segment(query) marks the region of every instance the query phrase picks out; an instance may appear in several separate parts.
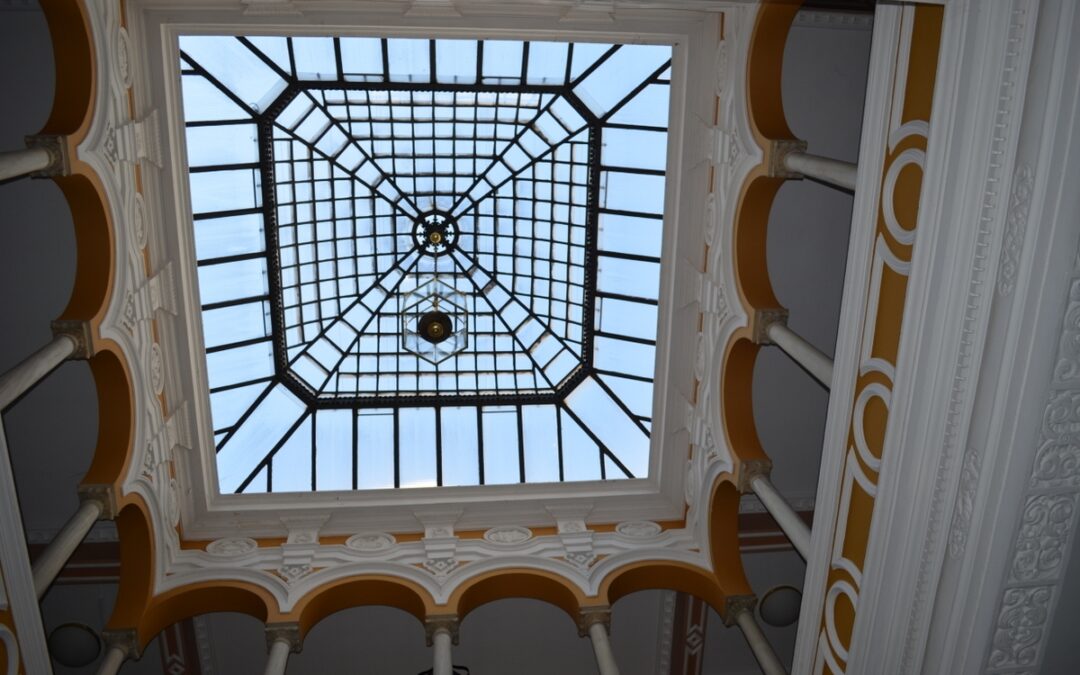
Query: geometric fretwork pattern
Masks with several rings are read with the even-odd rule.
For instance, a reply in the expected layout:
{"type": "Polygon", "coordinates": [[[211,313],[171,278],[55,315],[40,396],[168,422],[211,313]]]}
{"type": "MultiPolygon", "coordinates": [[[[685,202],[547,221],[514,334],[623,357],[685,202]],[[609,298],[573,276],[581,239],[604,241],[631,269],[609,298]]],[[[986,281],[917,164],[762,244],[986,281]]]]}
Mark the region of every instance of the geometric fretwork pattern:
{"type": "Polygon", "coordinates": [[[194,235],[219,486],[225,492],[321,490],[583,480],[644,476],[648,468],[664,210],[671,47],[656,45],[342,37],[181,36],[183,98],[194,235]],[[454,339],[437,357],[424,352],[420,322],[440,313],[454,339]]]}

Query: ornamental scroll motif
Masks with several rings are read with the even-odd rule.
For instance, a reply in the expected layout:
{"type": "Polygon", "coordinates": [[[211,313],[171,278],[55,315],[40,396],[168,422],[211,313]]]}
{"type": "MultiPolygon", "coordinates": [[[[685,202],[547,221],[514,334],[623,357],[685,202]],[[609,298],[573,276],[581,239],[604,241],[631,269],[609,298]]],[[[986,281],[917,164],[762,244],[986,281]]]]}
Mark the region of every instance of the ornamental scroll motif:
{"type": "Polygon", "coordinates": [[[912,255],[917,235],[917,217],[927,145],[930,109],[940,32],[940,8],[910,7],[903,10],[900,42],[892,77],[907,77],[894,88],[895,93],[886,110],[890,120],[886,137],[880,184],[881,192],[869,260],[868,281],[864,304],[863,332],[858,344],[859,364],[855,380],[837,516],[814,672],[844,673],[861,590],[862,572],[884,447],[912,255]]]}

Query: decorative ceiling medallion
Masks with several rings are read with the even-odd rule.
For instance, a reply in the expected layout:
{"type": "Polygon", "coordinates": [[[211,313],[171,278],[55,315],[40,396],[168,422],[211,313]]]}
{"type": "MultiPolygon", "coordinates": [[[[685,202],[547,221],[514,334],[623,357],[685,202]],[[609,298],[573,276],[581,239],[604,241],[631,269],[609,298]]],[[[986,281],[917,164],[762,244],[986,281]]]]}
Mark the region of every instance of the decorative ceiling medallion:
{"type": "Polygon", "coordinates": [[[643,539],[656,537],[662,533],[662,529],[657,523],[649,521],[632,521],[618,524],[615,529],[617,533],[624,536],[637,539],[643,539]]]}
{"type": "Polygon", "coordinates": [[[254,539],[248,538],[223,538],[211,542],[206,548],[206,552],[212,556],[224,558],[234,558],[246,555],[253,552],[258,549],[258,544],[254,539]]]}

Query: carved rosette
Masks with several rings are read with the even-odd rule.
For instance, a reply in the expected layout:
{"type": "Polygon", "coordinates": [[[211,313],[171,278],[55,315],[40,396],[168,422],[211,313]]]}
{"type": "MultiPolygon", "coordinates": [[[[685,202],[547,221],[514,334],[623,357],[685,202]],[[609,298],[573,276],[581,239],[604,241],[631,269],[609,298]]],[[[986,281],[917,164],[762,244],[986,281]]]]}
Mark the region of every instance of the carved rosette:
{"type": "Polygon", "coordinates": [[[392,535],[385,533],[363,533],[354,535],[348,538],[345,543],[346,547],[354,551],[365,553],[370,553],[384,551],[391,548],[395,545],[396,540],[392,535]]]}

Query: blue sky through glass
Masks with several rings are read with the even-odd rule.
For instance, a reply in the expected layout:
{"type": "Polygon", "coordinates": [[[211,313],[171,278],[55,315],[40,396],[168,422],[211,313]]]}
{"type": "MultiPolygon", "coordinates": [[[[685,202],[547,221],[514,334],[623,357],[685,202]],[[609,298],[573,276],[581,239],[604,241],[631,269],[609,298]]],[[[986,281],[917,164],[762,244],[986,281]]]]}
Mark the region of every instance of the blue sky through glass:
{"type": "Polygon", "coordinates": [[[642,477],[648,472],[670,88],[670,46],[348,37],[186,36],[180,38],[182,84],[196,253],[220,489],[224,492],[336,490],[568,481],[642,477]],[[436,362],[416,349],[420,311],[447,308],[456,348],[436,362]],[[428,240],[435,221],[441,240],[428,240]]]}

